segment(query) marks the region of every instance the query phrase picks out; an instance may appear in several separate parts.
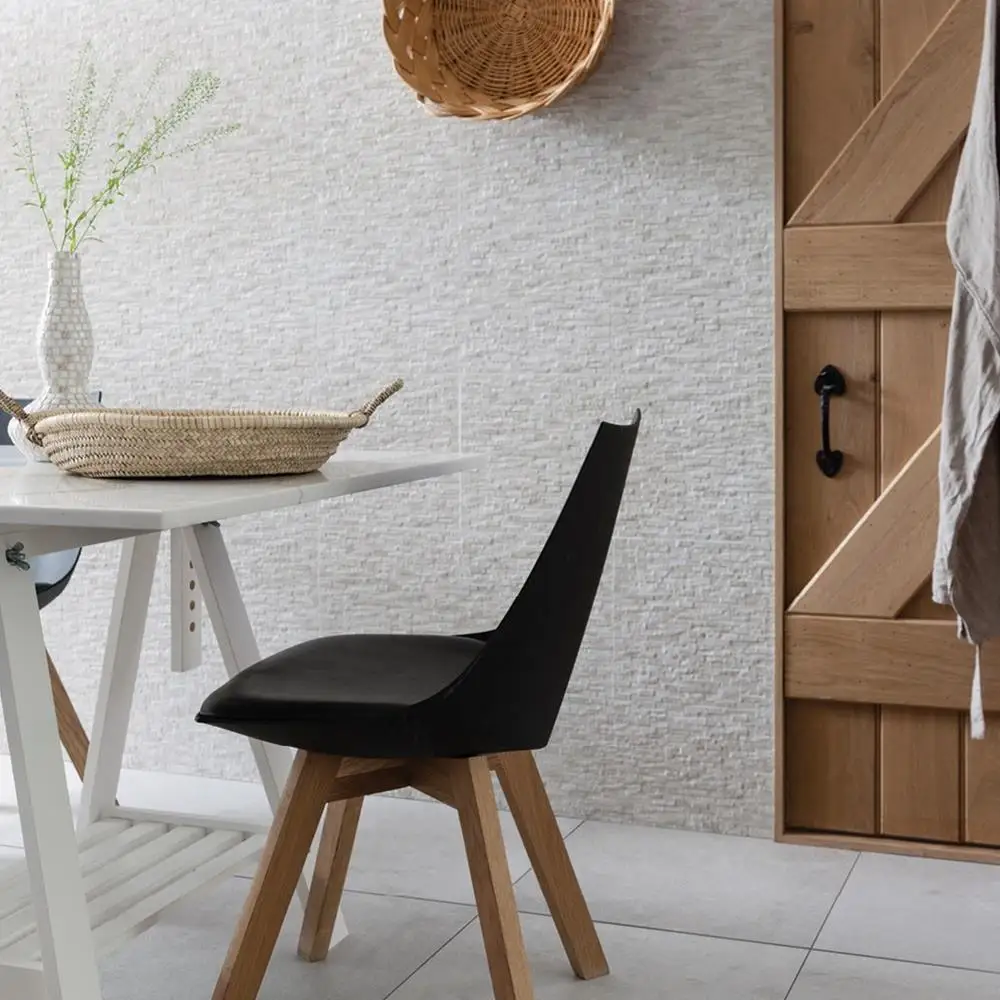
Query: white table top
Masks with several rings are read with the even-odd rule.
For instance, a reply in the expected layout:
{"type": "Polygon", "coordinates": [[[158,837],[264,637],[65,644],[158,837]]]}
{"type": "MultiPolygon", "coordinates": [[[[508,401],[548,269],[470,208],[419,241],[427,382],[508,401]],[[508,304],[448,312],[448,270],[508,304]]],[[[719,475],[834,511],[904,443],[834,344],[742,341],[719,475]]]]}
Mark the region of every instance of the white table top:
{"type": "Polygon", "coordinates": [[[447,475],[475,468],[479,463],[477,456],[457,454],[347,451],[337,455],[317,473],[299,476],[254,479],[125,481],[89,479],[68,475],[46,464],[0,466],[0,526],[58,527],[163,531],[240,515],[276,509],[447,475]]]}

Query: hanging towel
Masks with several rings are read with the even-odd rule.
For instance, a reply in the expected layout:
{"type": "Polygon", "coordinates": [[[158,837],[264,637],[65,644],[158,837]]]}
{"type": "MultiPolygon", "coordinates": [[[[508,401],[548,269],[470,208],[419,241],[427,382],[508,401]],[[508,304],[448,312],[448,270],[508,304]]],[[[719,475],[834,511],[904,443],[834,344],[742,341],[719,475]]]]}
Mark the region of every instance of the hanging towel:
{"type": "Polygon", "coordinates": [[[959,636],[974,645],[971,726],[973,739],[984,737],[980,656],[982,644],[1000,634],[1000,346],[1000,185],[998,177],[997,120],[997,0],[987,0],[984,40],[970,127],[961,159],[947,222],[948,248],[957,273],[943,399],[939,477],[940,498],[938,534],[933,571],[933,595],[935,602],[952,606],[957,616],[959,636]]]}

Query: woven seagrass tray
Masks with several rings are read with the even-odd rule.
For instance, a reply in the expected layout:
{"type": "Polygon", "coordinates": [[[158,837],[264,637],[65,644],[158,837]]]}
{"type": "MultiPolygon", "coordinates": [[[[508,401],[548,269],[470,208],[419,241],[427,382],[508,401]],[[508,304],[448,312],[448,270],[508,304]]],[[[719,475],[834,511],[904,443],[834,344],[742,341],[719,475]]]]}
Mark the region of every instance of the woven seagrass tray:
{"type": "Polygon", "coordinates": [[[609,39],[614,11],[614,0],[384,0],[384,35],[400,76],[415,92],[428,111],[437,115],[489,120],[517,118],[552,103],[589,76],[599,63],[609,39]]]}
{"type": "Polygon", "coordinates": [[[251,477],[310,473],[320,468],[354,429],[364,428],[377,408],[404,385],[397,379],[357,410],[348,413],[291,411],[101,409],[28,413],[16,402],[0,390],[0,410],[11,414],[24,425],[28,439],[43,449],[51,462],[62,471],[92,478],[154,478],[251,477]]]}

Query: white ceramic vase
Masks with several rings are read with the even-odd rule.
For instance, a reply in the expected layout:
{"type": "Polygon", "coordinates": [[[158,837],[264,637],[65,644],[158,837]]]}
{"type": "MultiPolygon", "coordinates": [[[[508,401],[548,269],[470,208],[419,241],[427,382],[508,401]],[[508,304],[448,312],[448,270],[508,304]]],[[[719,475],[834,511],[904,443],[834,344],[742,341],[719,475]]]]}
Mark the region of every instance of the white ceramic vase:
{"type": "MultiPolygon", "coordinates": [[[[30,412],[61,409],[89,409],[95,405],[89,389],[89,383],[94,351],[92,327],[83,299],[80,256],[75,253],[57,251],[50,254],[48,291],[46,303],[38,328],[37,343],[38,360],[44,383],[43,393],[25,408],[30,412]]],[[[27,440],[23,428],[16,420],[12,420],[9,429],[11,440],[20,452],[30,459],[41,462],[49,461],[41,449],[27,440]]]]}

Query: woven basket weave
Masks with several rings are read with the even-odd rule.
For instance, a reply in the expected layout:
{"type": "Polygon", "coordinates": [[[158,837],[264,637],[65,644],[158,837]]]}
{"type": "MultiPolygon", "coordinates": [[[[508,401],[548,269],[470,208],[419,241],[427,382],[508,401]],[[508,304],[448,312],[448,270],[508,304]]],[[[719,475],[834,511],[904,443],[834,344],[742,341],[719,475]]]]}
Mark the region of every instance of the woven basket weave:
{"type": "Polygon", "coordinates": [[[0,409],[14,416],[25,426],[29,440],[43,448],[50,461],[62,471],[93,478],[156,478],[245,477],[314,473],[330,458],[352,430],[366,426],[376,409],[403,386],[399,379],[388,386],[358,410],[348,413],[289,411],[219,411],[112,409],[26,413],[18,403],[0,391],[0,409]]]}
{"type": "Polygon", "coordinates": [[[516,118],[549,105],[586,78],[596,68],[607,44],[613,18],[614,0],[384,0],[384,34],[395,61],[396,70],[432,114],[489,120],[516,118]]]}

